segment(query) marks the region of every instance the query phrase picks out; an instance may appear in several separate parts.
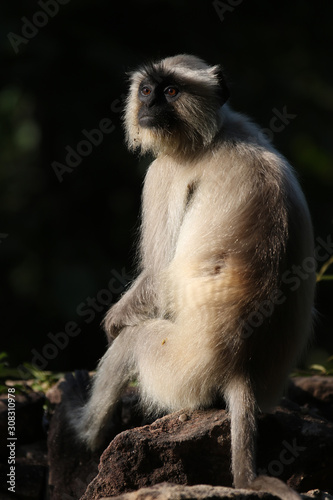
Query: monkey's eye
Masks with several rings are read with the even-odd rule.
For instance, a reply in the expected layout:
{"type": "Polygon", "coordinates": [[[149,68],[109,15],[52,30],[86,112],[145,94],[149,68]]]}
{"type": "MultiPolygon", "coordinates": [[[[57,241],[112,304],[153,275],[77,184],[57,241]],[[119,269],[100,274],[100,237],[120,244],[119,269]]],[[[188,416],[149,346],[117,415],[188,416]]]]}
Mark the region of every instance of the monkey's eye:
{"type": "Polygon", "coordinates": [[[147,86],[143,86],[141,89],[141,94],[144,96],[149,96],[151,93],[151,89],[147,86]]]}
{"type": "Polygon", "coordinates": [[[175,87],[170,87],[172,86],[168,87],[167,87],[164,92],[165,94],[166,95],[170,97],[175,97],[179,92],[179,90],[175,87]]]}

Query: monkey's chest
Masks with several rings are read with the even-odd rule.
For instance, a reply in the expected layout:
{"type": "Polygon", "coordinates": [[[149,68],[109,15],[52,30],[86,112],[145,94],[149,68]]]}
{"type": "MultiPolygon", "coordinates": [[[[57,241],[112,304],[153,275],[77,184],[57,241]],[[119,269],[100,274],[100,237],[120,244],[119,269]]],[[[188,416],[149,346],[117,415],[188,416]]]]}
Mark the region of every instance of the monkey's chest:
{"type": "Polygon", "coordinates": [[[151,168],[146,180],[144,195],[143,227],[144,229],[143,241],[146,258],[154,261],[155,269],[165,268],[173,258],[176,250],[179,237],[184,221],[195,200],[199,184],[195,171],[189,171],[184,168],[174,168],[170,165],[166,166],[154,163],[151,168]]]}
{"type": "Polygon", "coordinates": [[[196,187],[197,181],[191,179],[184,183],[177,186],[171,186],[175,188],[170,190],[165,216],[165,224],[161,241],[164,239],[168,248],[167,257],[167,263],[172,259],[176,250],[177,244],[183,223],[187,213],[190,209],[191,206],[194,201],[196,187]]]}

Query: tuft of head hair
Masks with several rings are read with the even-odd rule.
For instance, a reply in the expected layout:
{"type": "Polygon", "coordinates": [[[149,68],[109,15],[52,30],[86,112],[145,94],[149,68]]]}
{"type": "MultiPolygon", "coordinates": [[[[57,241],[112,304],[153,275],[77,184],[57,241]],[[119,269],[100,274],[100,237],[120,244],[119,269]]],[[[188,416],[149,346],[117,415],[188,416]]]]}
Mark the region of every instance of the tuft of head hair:
{"type": "Polygon", "coordinates": [[[221,116],[220,109],[230,96],[220,65],[210,66],[201,59],[193,55],[181,54],[141,66],[138,70],[130,74],[130,89],[125,109],[124,122],[128,147],[132,150],[138,149],[143,153],[150,151],[155,155],[164,154],[176,155],[196,153],[201,149],[210,145],[221,127],[221,116]],[[175,119],[175,126],[171,128],[166,127],[144,128],[139,125],[138,114],[142,104],[138,97],[139,89],[143,81],[148,79],[160,83],[164,81],[174,82],[181,88],[181,95],[173,104],[172,112],[175,119]]]}

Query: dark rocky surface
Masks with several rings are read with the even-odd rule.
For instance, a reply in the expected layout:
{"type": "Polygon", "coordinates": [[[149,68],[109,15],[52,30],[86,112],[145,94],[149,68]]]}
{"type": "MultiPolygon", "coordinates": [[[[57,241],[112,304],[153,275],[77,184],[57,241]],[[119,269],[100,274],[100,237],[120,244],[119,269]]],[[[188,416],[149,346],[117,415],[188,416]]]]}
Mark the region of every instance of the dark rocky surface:
{"type": "MultiPolygon", "coordinates": [[[[161,418],[149,425],[144,425],[144,420],[137,408],[137,391],[132,388],[124,396],[118,412],[118,433],[100,456],[90,454],[76,444],[62,417],[60,392],[56,386],[46,395],[55,406],[48,435],[48,457],[47,453],[45,421],[43,406],[45,399],[44,394],[32,393],[17,396],[16,411],[17,443],[16,448],[16,485],[15,494],[7,491],[6,476],[8,472],[7,422],[7,397],[0,397],[0,472],[1,476],[0,499],[37,500],[68,500],[73,499],[92,500],[110,496],[133,500],[144,498],[172,499],[187,498],[274,498],[268,494],[231,490],[230,457],[230,434],[228,417],[224,409],[189,412],[181,411],[161,418]]],[[[304,498],[330,499],[333,491],[333,377],[294,377],[288,391],[288,395],[273,412],[259,417],[259,432],[257,461],[259,473],[277,477],[302,494],[304,498]]]]}

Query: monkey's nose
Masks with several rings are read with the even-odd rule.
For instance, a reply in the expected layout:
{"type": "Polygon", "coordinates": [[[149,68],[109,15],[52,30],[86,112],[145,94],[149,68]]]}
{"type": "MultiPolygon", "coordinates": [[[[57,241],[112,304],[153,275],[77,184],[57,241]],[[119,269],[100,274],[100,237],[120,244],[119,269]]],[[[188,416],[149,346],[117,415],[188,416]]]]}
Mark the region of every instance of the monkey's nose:
{"type": "Polygon", "coordinates": [[[153,97],[147,102],[147,107],[149,108],[155,105],[156,103],[156,99],[157,98],[153,97]]]}

